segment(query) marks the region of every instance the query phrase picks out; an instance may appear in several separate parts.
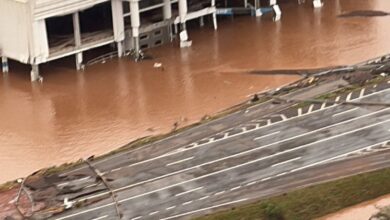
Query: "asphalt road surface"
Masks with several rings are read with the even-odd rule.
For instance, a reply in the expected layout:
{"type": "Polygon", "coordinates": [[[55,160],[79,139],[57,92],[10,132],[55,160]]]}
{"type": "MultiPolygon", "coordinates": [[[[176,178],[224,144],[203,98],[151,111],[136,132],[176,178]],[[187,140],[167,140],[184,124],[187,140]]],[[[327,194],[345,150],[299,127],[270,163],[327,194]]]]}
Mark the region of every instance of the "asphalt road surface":
{"type": "MultiPolygon", "coordinates": [[[[111,191],[107,187],[102,181],[97,181],[94,174],[83,176],[58,183],[57,188],[77,187],[81,190],[69,198],[71,203],[76,202],[85,204],[70,209],[51,218],[56,220],[69,219],[118,219],[118,211],[123,219],[133,220],[160,219],[187,219],[212,212],[217,209],[224,208],[252,201],[264,197],[307,185],[339,177],[390,166],[390,153],[387,149],[390,138],[390,108],[385,106],[356,106],[323,103],[325,104],[309,105],[276,113],[272,117],[255,119],[200,140],[172,148],[163,153],[150,149],[150,153],[146,154],[148,148],[143,149],[143,155],[136,152],[117,155],[92,163],[99,175],[103,175],[111,191]]],[[[355,102],[388,102],[390,98],[390,86],[388,82],[338,97],[335,101],[344,100],[355,102]]],[[[86,167],[66,173],[75,175],[86,167]]]]}

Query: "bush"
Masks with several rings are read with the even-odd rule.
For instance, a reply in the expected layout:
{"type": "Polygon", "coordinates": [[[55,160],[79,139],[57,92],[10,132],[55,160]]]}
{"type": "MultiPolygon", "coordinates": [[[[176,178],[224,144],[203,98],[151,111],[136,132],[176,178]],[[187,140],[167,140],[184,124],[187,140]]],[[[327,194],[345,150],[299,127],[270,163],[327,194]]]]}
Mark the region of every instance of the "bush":
{"type": "Polygon", "coordinates": [[[267,202],[262,203],[263,213],[266,219],[271,220],[284,220],[284,217],[282,208],[277,205],[273,203],[267,202]]]}

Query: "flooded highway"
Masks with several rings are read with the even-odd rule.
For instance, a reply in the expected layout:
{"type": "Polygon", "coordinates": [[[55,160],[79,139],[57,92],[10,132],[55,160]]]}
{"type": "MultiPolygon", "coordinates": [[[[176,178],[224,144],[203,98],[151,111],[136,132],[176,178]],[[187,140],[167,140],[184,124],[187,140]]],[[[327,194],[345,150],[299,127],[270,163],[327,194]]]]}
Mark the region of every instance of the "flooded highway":
{"type": "Polygon", "coordinates": [[[193,42],[193,47],[180,50],[177,45],[168,45],[148,51],[156,59],[135,63],[126,58],[114,60],[88,67],[84,72],[75,72],[73,63],[65,61],[52,63],[42,66],[43,84],[29,82],[29,68],[11,63],[9,74],[0,78],[0,163],[1,169],[0,182],[27,175],[41,168],[109,152],[141,137],[169,132],[176,122],[180,127],[199,121],[204,115],[211,115],[247,99],[248,95],[294,82],[300,77],[288,75],[264,76],[248,74],[252,70],[291,69],[312,68],[355,63],[388,53],[390,49],[388,38],[390,34],[389,17],[338,17],[340,14],[356,10],[373,10],[390,11],[390,2],[386,0],[327,0],[323,9],[315,10],[308,4],[299,7],[294,1],[280,5],[284,13],[281,21],[274,23],[270,17],[257,18],[245,17],[228,18],[220,21],[217,33],[210,27],[189,30],[193,42]],[[162,63],[163,68],[153,68],[155,62],[162,63]]]}

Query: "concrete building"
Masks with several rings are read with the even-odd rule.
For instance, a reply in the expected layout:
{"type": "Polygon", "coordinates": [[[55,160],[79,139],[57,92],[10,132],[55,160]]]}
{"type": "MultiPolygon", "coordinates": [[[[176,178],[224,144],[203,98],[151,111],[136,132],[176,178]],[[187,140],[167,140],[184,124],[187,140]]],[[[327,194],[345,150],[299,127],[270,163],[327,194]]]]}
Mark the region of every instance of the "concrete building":
{"type": "MultiPolygon", "coordinates": [[[[83,52],[89,50],[106,45],[114,45],[120,58],[127,51],[132,51],[137,57],[142,49],[160,45],[171,40],[174,34],[178,34],[181,47],[192,46],[188,36],[186,22],[193,19],[200,19],[200,23],[203,24],[203,17],[208,15],[212,17],[214,28],[217,29],[217,15],[216,0],[106,0],[0,0],[0,55],[2,59],[2,72],[8,72],[8,58],[22,63],[31,65],[31,80],[35,81],[41,79],[38,65],[68,56],[75,56],[77,70],[83,69],[83,52]]],[[[262,12],[259,5],[259,0],[238,0],[242,5],[260,16],[262,12]]],[[[269,4],[275,12],[276,19],[280,19],[281,12],[275,0],[269,0],[269,4]]],[[[222,4],[226,4],[226,0],[221,0],[222,4]]],[[[313,0],[313,2],[321,2],[321,0],[313,0]]],[[[226,12],[225,9],[218,12],[226,12]]]]}

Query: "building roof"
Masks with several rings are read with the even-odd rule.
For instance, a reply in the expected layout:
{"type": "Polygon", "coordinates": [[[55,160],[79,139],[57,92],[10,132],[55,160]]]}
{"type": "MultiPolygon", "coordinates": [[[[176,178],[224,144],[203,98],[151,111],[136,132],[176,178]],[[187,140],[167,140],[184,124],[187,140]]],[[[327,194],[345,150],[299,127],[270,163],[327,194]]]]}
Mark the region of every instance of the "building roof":
{"type": "Polygon", "coordinates": [[[80,11],[84,10],[98,4],[109,1],[110,0],[14,0],[17,1],[21,1],[30,2],[33,6],[35,19],[42,19],[50,17],[59,16],[74,13],[72,12],[80,11]]]}

